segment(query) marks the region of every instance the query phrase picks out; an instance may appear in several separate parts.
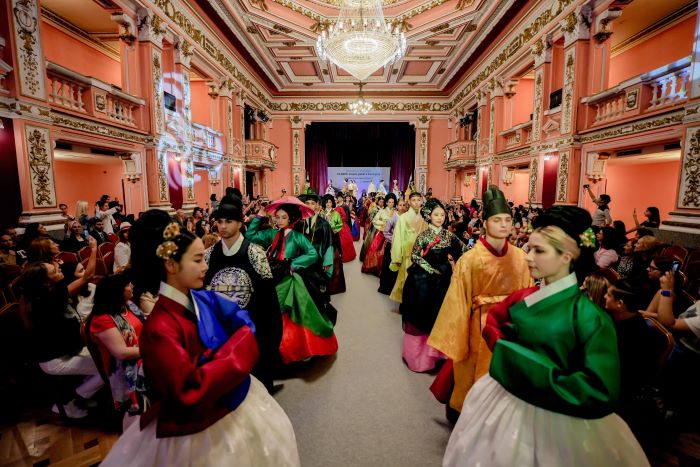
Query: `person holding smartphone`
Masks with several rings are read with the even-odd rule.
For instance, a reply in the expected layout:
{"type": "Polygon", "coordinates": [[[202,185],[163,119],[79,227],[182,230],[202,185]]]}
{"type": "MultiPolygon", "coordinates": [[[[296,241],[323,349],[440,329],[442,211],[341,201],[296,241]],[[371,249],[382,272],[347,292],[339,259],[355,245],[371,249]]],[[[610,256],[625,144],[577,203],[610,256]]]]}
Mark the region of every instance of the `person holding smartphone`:
{"type": "Polygon", "coordinates": [[[609,205],[611,201],[611,197],[607,194],[602,194],[597,197],[594,195],[588,184],[582,186],[588,193],[591,199],[597,206],[597,208],[592,216],[592,226],[604,227],[612,224],[612,218],[610,212],[609,205]]]}

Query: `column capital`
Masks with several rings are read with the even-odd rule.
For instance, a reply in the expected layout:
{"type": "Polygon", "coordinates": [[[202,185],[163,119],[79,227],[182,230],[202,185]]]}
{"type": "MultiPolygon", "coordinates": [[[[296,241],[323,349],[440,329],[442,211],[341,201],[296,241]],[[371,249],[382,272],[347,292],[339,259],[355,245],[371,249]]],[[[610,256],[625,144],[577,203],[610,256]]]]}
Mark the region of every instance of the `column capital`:
{"type": "Polygon", "coordinates": [[[119,39],[129,46],[133,45],[137,38],[136,34],[137,30],[137,27],[134,19],[123,12],[117,12],[110,15],[111,20],[119,25],[119,39]]]}
{"type": "Polygon", "coordinates": [[[590,38],[590,32],[592,21],[592,11],[590,5],[583,5],[578,7],[565,18],[560,24],[561,29],[564,34],[564,48],[568,47],[579,40],[586,40],[590,38]]]}
{"type": "Polygon", "coordinates": [[[192,47],[188,41],[184,38],[178,37],[174,49],[175,63],[183,66],[189,69],[191,64],[191,59],[193,55],[192,47]]]}
{"type": "Polygon", "coordinates": [[[149,9],[145,8],[139,8],[138,13],[138,39],[142,42],[150,42],[159,47],[162,47],[162,43],[166,30],[166,26],[164,25],[162,20],[156,13],[149,9]]]}
{"type": "Polygon", "coordinates": [[[418,128],[425,129],[429,128],[431,119],[431,116],[424,115],[417,117],[417,121],[416,126],[418,128]]]}
{"type": "Polygon", "coordinates": [[[295,115],[297,116],[290,116],[291,126],[294,129],[304,129],[306,125],[306,124],[301,116],[295,115]]]}
{"type": "Polygon", "coordinates": [[[535,63],[534,64],[535,68],[536,68],[546,63],[550,63],[552,59],[552,41],[550,35],[545,35],[536,41],[531,47],[531,52],[534,58],[535,63]]]}
{"type": "Polygon", "coordinates": [[[613,33],[610,27],[614,21],[622,15],[622,8],[613,7],[603,12],[596,17],[595,26],[596,34],[595,32],[594,37],[598,43],[602,43],[608,40],[613,33]]]}

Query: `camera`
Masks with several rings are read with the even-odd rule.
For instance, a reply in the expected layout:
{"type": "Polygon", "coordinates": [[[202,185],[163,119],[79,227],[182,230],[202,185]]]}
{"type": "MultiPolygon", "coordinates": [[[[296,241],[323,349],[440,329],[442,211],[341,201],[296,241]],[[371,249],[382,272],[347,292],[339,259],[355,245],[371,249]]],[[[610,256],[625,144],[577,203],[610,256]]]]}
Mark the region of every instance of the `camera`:
{"type": "Polygon", "coordinates": [[[591,186],[588,184],[584,184],[583,187],[585,189],[589,188],[591,186]]]}

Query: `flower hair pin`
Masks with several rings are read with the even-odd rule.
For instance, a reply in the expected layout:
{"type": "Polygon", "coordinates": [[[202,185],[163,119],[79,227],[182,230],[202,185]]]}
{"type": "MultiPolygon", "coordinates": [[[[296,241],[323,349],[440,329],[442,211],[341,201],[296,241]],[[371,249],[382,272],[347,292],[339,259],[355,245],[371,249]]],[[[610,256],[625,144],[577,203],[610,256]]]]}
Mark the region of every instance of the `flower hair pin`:
{"type": "Polygon", "coordinates": [[[164,231],[163,235],[164,241],[157,247],[156,254],[159,258],[166,260],[171,258],[178,252],[178,246],[173,240],[180,235],[180,225],[173,222],[168,225],[164,231]]]}
{"type": "Polygon", "coordinates": [[[578,245],[589,248],[595,248],[596,244],[596,239],[595,234],[591,227],[589,227],[579,236],[580,240],[578,245]]]}

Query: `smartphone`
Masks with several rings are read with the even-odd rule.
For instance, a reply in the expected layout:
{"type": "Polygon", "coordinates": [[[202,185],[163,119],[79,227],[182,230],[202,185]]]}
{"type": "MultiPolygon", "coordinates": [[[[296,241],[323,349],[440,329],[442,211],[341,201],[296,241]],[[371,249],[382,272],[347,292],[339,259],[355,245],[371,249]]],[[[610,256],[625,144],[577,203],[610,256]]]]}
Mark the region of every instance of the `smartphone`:
{"type": "Polygon", "coordinates": [[[671,270],[675,275],[678,271],[680,266],[680,262],[678,261],[673,261],[671,270]]]}

